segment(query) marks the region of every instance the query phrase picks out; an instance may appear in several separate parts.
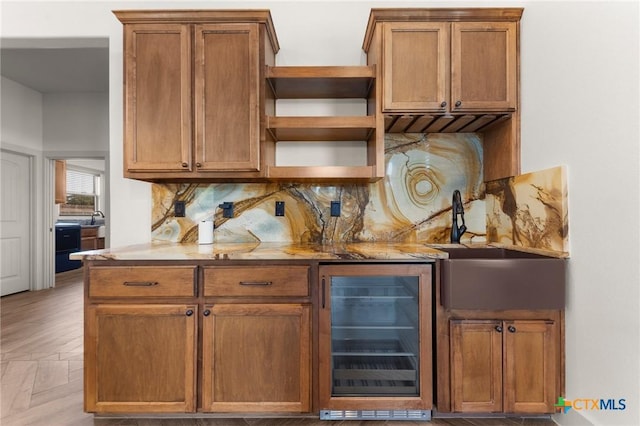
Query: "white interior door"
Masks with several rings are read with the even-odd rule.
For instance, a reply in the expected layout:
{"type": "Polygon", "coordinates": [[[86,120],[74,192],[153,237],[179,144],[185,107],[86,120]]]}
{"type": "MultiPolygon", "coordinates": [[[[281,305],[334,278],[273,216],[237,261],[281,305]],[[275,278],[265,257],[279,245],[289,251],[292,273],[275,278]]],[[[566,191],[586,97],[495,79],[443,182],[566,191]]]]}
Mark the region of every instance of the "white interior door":
{"type": "Polygon", "coordinates": [[[0,259],[0,292],[2,296],[30,289],[30,246],[31,242],[30,229],[31,208],[30,204],[31,172],[30,157],[1,150],[0,155],[0,259]]]}

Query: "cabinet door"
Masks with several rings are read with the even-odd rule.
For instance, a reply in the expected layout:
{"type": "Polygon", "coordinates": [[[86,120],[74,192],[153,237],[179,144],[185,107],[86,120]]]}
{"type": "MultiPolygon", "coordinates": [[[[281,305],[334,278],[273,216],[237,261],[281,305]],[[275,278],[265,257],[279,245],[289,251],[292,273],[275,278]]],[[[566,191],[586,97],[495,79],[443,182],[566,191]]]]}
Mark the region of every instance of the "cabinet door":
{"type": "Polygon", "coordinates": [[[175,172],[191,170],[191,146],[192,142],[191,129],[191,39],[188,25],[174,24],[129,24],[124,26],[125,58],[125,139],[124,144],[125,172],[175,172]]]}
{"type": "Polygon", "coordinates": [[[85,410],[89,412],[106,413],[167,412],[193,412],[195,408],[196,347],[197,331],[196,319],[197,307],[193,305],[108,305],[89,305],[86,310],[85,323],[85,410]]]}
{"type": "Polygon", "coordinates": [[[66,161],[62,160],[55,160],[55,204],[62,204],[66,203],[66,161]]]}
{"type": "Polygon", "coordinates": [[[452,409],[456,412],[502,412],[502,346],[503,326],[501,321],[485,320],[450,320],[451,364],[451,389],[452,409]]]}
{"type": "Polygon", "coordinates": [[[92,236],[90,237],[83,237],[81,240],[81,249],[82,251],[89,250],[93,250],[97,249],[97,238],[92,236]]]}
{"type": "Polygon", "coordinates": [[[437,22],[392,22],[384,23],[383,60],[383,82],[384,90],[383,111],[446,111],[448,97],[449,23],[437,22]]]}
{"type": "Polygon", "coordinates": [[[204,171],[216,171],[233,170],[256,171],[260,169],[259,157],[260,131],[259,91],[260,85],[259,54],[259,33],[257,24],[202,24],[195,27],[195,111],[196,169],[204,171]]]}
{"type": "Polygon", "coordinates": [[[505,347],[504,395],[505,401],[504,412],[533,413],[551,413],[555,411],[554,404],[557,398],[556,389],[558,366],[556,349],[557,345],[557,329],[553,321],[505,321],[504,343],[505,347]]]}
{"type": "Polygon", "coordinates": [[[452,24],[451,48],[451,107],[453,111],[459,110],[510,111],[515,109],[517,105],[517,24],[510,22],[498,23],[466,22],[452,24]]]}
{"type": "Polygon", "coordinates": [[[97,249],[97,228],[84,228],[84,226],[81,230],[81,250],[93,250],[97,249]]]}
{"type": "Polygon", "coordinates": [[[203,313],[202,394],[202,410],[207,411],[238,412],[310,412],[311,378],[311,341],[310,306],[297,304],[220,304],[212,307],[206,307],[203,313]]]}

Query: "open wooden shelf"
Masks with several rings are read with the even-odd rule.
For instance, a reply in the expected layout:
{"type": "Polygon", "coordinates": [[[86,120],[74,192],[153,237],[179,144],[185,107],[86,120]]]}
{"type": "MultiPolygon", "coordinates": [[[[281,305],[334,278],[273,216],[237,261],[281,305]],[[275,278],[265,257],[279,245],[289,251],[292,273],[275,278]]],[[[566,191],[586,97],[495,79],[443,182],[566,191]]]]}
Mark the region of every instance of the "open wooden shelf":
{"type": "Polygon", "coordinates": [[[371,116],[346,116],[344,117],[267,117],[267,128],[275,141],[364,141],[368,140],[375,129],[375,117],[371,116]]]}
{"type": "Polygon", "coordinates": [[[268,169],[269,178],[276,180],[290,180],[302,181],[307,180],[315,182],[342,180],[368,182],[372,182],[380,179],[382,177],[376,175],[375,167],[371,166],[273,166],[268,169]]]}
{"type": "MultiPolygon", "coordinates": [[[[352,181],[371,182],[384,177],[384,135],[381,117],[376,117],[375,110],[368,115],[356,116],[284,116],[270,115],[266,116],[266,128],[269,140],[276,144],[281,141],[301,143],[319,141],[337,143],[351,141],[366,141],[367,165],[359,166],[268,166],[267,173],[268,179],[322,182],[352,181]]],[[[373,99],[376,75],[376,66],[266,66],[267,85],[271,90],[272,99],[362,99],[367,101],[368,105],[376,105],[373,99]]]]}
{"type": "Polygon", "coordinates": [[[267,67],[266,73],[267,79],[276,99],[326,99],[367,98],[375,80],[375,66],[277,66],[275,67],[267,67]]]}

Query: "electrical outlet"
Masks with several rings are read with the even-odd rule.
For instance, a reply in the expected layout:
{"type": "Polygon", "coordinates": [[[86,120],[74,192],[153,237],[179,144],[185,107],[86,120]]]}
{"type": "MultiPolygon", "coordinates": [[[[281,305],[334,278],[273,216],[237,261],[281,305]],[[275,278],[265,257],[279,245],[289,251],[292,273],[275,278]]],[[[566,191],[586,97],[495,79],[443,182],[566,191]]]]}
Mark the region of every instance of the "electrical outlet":
{"type": "Polygon", "coordinates": [[[232,202],[224,202],[218,206],[222,209],[224,219],[225,218],[233,218],[234,216],[234,203],[232,202]]]}
{"type": "Polygon", "coordinates": [[[285,202],[283,201],[276,201],[275,204],[275,216],[285,216],[285,202]]]}
{"type": "Polygon", "coordinates": [[[174,205],[174,216],[177,217],[185,217],[186,210],[185,203],[184,201],[176,201],[174,205]]]}
{"type": "Polygon", "coordinates": [[[331,216],[334,217],[339,217],[341,213],[341,205],[340,201],[332,201],[331,204],[331,216]]]}

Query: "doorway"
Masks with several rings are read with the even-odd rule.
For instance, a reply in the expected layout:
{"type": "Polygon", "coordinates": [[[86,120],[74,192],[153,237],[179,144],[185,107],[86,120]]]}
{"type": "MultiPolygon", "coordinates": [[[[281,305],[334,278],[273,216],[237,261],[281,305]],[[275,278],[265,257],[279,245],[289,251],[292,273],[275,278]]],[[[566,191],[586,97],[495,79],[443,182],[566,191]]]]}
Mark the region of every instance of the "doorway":
{"type": "MultiPolygon", "coordinates": [[[[56,229],[56,223],[77,224],[81,230],[86,227],[98,226],[96,236],[104,241],[104,247],[109,247],[108,229],[110,221],[108,155],[100,156],[78,153],[77,157],[72,154],[58,155],[54,153],[47,153],[46,159],[48,184],[46,185],[48,190],[45,195],[45,202],[49,224],[49,229],[56,229]],[[66,190],[64,197],[65,202],[60,203],[55,190],[56,186],[56,164],[61,159],[65,164],[67,181],[64,186],[66,190]],[[94,197],[95,199],[90,209],[76,209],[72,200],[80,196],[85,199],[94,197]],[[94,217],[94,212],[100,212],[94,217]]],[[[49,266],[44,273],[53,288],[58,277],[57,272],[55,233],[50,233],[51,237],[45,247],[44,254],[46,262],[49,266]]],[[[81,238],[81,246],[85,240],[81,238]]],[[[84,250],[80,247],[77,251],[84,250]]]]}
{"type": "MultiPolygon", "coordinates": [[[[32,174],[32,194],[31,205],[33,222],[30,228],[32,249],[30,271],[31,291],[55,287],[55,210],[53,184],[53,158],[100,158],[106,161],[108,171],[109,143],[109,37],[77,38],[2,38],[0,53],[2,77],[24,87],[14,92],[5,92],[19,99],[17,103],[8,102],[9,110],[20,119],[20,109],[12,110],[11,105],[22,106],[22,102],[43,116],[38,129],[28,138],[17,132],[13,140],[6,141],[34,156],[32,174]]],[[[109,189],[106,181],[105,196],[109,189]]]]}

